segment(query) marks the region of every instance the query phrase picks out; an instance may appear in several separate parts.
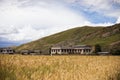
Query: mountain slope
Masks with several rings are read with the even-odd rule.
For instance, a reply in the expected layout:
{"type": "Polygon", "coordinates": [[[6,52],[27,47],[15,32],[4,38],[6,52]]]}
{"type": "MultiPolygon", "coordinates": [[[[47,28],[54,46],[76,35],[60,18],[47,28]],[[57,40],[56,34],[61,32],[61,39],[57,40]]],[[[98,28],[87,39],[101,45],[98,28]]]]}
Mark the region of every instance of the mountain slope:
{"type": "Polygon", "coordinates": [[[120,24],[116,24],[116,25],[105,27],[93,27],[87,26],[74,28],[69,30],[65,31],[49,36],[45,37],[35,41],[21,45],[16,48],[16,50],[29,49],[33,50],[34,49],[41,49],[44,53],[48,53],[50,47],[53,46],[62,46],[75,45],[79,45],[84,44],[91,45],[100,44],[103,48],[104,50],[108,48],[105,48],[112,44],[116,42],[120,41],[120,24]]]}

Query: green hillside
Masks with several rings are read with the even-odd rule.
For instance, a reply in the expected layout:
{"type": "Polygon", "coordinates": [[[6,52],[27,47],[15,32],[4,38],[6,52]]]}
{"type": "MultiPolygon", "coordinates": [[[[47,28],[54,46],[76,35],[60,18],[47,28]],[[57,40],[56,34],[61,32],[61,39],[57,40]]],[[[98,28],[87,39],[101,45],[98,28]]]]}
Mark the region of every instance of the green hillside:
{"type": "Polygon", "coordinates": [[[110,46],[115,46],[111,44],[118,42],[117,45],[119,44],[120,40],[120,24],[116,24],[116,25],[105,27],[91,27],[89,26],[79,27],[67,30],[68,31],[64,31],[50,36],[45,37],[35,41],[21,45],[16,48],[16,50],[20,51],[18,50],[28,49],[32,50],[35,49],[39,49],[46,53],[48,53],[50,47],[53,46],[61,46],[76,45],[80,45],[84,44],[91,45],[100,44],[103,48],[103,50],[107,49],[110,46]]]}

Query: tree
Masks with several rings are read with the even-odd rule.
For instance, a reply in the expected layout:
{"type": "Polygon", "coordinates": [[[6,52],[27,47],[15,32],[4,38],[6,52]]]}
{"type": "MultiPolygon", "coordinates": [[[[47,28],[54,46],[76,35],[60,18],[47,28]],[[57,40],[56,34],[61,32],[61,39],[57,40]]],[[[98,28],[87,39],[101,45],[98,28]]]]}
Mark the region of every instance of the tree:
{"type": "Polygon", "coordinates": [[[96,44],[95,47],[95,53],[100,52],[101,52],[101,46],[98,44],[96,44]]]}
{"type": "Polygon", "coordinates": [[[120,55],[120,49],[111,49],[110,53],[113,55],[120,55]]]}

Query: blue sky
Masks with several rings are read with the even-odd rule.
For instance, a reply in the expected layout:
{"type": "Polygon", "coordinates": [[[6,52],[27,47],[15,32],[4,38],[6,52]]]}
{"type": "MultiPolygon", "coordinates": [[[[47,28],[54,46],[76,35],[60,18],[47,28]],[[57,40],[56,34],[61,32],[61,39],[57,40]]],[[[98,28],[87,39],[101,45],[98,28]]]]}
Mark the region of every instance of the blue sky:
{"type": "Polygon", "coordinates": [[[111,16],[106,16],[102,13],[101,13],[94,11],[84,10],[83,7],[75,5],[76,6],[70,6],[72,10],[73,8],[75,11],[79,13],[79,12],[83,14],[82,15],[86,18],[88,19],[86,20],[88,20],[92,23],[96,24],[103,23],[103,24],[106,23],[116,23],[116,22],[118,18],[111,16]]]}
{"type": "Polygon", "coordinates": [[[46,36],[59,32],[72,28],[80,26],[88,25],[93,26],[107,26],[112,25],[118,23],[120,23],[120,0],[0,0],[0,47],[7,46],[9,46],[20,45],[20,44],[36,40],[45,36],[46,36]]]}

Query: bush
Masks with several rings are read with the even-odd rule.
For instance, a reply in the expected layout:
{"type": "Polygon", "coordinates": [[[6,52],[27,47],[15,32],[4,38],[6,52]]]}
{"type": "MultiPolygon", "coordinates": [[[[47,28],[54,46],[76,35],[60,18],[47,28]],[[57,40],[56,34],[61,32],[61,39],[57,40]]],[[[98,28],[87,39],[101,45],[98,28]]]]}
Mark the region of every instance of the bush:
{"type": "Polygon", "coordinates": [[[113,55],[120,55],[120,50],[118,49],[112,49],[110,53],[113,55]]]}
{"type": "Polygon", "coordinates": [[[101,52],[101,46],[98,44],[96,44],[95,47],[95,53],[101,52]]]}

